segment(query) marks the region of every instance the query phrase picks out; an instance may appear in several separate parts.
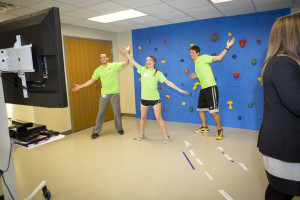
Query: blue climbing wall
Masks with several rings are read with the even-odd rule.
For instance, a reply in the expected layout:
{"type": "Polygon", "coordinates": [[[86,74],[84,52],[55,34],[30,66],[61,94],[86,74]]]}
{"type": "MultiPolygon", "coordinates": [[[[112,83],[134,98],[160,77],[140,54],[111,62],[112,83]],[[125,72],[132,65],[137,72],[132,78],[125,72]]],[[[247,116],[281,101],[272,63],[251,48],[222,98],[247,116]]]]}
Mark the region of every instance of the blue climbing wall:
{"type": "MultiPolygon", "coordinates": [[[[134,53],[134,58],[140,65],[145,65],[145,60],[148,55],[154,56],[157,60],[156,68],[165,74],[168,80],[184,90],[191,92],[192,96],[184,95],[169,87],[165,83],[157,85],[163,87],[159,90],[162,103],[162,116],[164,120],[171,121],[193,123],[201,123],[197,110],[197,106],[198,98],[201,87],[199,85],[196,90],[192,90],[198,79],[190,79],[185,72],[185,68],[191,73],[195,73],[194,64],[189,55],[190,44],[194,44],[200,47],[200,54],[218,55],[225,49],[227,40],[232,38],[228,36],[229,31],[235,39],[235,43],[221,62],[216,62],[211,64],[212,69],[219,89],[219,104],[222,126],[251,129],[259,129],[262,121],[263,111],[263,89],[258,79],[260,76],[261,67],[265,57],[268,44],[268,39],[271,28],[276,18],[290,13],[290,9],[282,9],[280,10],[251,14],[189,22],[135,30],[132,33],[132,37],[134,53]],[[220,36],[217,41],[213,42],[210,38],[212,33],[216,33],[220,36]],[[245,47],[241,47],[239,43],[240,39],[246,39],[245,47]],[[239,79],[232,76],[236,71],[240,74],[239,79]],[[229,109],[228,101],[233,101],[232,109],[229,109]],[[256,64],[252,64],[252,58],[256,58],[256,64]],[[261,40],[260,45],[256,40],[261,40]],[[160,62],[165,60],[165,64],[160,62]],[[166,98],[167,94],[171,98],[166,98]],[[190,113],[190,108],[194,109],[190,113]],[[187,104],[182,105],[183,101],[187,104]]],[[[139,81],[140,77],[135,68],[134,74],[136,106],[136,116],[140,119],[141,82],[139,81]]],[[[215,125],[213,117],[207,113],[207,123],[210,125],[215,125]]],[[[152,107],[148,112],[147,119],[155,119],[152,107]]]]}

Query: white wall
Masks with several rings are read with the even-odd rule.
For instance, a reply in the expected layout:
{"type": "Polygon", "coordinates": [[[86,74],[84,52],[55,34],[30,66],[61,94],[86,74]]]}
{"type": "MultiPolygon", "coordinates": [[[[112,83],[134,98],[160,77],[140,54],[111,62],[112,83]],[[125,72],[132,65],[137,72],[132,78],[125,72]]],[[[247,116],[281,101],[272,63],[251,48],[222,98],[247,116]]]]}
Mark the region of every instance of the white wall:
{"type": "MultiPolygon", "coordinates": [[[[72,129],[72,124],[70,106],[66,108],[45,108],[28,106],[14,105],[7,105],[8,109],[13,111],[7,115],[10,116],[14,119],[18,119],[46,125],[48,129],[50,129],[62,132],[69,131],[72,129]]],[[[132,41],[131,32],[116,33],[112,32],[98,30],[64,24],[62,24],[62,37],[68,36],[87,39],[105,40],[112,41],[113,55],[113,61],[123,61],[125,57],[123,53],[119,49],[120,44],[126,45],[132,41]]],[[[134,84],[132,64],[124,68],[120,73],[119,77],[120,85],[121,107],[121,112],[124,113],[135,114],[135,105],[134,84]]],[[[68,99],[69,99],[70,86],[68,80],[67,63],[64,55],[65,68],[66,80],[68,99]]],[[[63,52],[65,56],[64,47],[64,39],[63,41],[63,52]]]]}

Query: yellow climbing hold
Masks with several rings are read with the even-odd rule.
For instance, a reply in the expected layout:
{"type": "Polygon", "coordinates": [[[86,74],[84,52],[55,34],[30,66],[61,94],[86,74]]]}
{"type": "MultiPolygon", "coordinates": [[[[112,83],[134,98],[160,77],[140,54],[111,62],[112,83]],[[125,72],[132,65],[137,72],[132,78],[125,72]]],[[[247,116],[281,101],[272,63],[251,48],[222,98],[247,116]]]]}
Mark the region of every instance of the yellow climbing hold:
{"type": "Polygon", "coordinates": [[[165,96],[168,98],[170,98],[170,96],[168,95],[165,96]]]}
{"type": "Polygon", "coordinates": [[[258,77],[258,81],[261,82],[261,77],[258,77]]]}
{"type": "Polygon", "coordinates": [[[233,35],[232,34],[231,32],[228,32],[228,35],[229,37],[233,35]]]}
{"type": "Polygon", "coordinates": [[[200,82],[196,82],[194,85],[193,90],[196,90],[198,85],[201,85],[200,82]]]}
{"type": "Polygon", "coordinates": [[[141,82],[141,78],[139,78],[140,83],[141,82]]]}
{"type": "Polygon", "coordinates": [[[195,44],[190,44],[190,47],[193,47],[194,45],[195,44]]]}
{"type": "Polygon", "coordinates": [[[141,46],[138,46],[138,49],[141,50],[141,46]]]}
{"type": "Polygon", "coordinates": [[[161,63],[163,64],[167,61],[164,60],[162,60],[161,63]]]}
{"type": "Polygon", "coordinates": [[[184,102],[182,102],[182,105],[185,106],[187,104],[184,102]]]}
{"type": "Polygon", "coordinates": [[[233,102],[232,101],[228,101],[227,104],[229,105],[229,109],[232,109],[232,106],[233,102]]]}

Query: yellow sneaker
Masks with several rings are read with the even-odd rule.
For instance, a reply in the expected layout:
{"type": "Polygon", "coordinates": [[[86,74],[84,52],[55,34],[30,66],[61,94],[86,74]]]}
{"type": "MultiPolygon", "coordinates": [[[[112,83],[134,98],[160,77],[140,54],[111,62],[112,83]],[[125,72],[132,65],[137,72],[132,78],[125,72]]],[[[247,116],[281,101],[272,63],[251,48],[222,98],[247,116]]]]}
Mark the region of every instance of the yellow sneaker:
{"type": "Polygon", "coordinates": [[[209,128],[207,127],[203,127],[202,125],[202,127],[194,131],[194,133],[208,133],[209,132],[209,128]]]}
{"type": "Polygon", "coordinates": [[[218,133],[216,137],[216,140],[221,140],[223,137],[223,129],[219,130],[218,129],[218,133]]]}

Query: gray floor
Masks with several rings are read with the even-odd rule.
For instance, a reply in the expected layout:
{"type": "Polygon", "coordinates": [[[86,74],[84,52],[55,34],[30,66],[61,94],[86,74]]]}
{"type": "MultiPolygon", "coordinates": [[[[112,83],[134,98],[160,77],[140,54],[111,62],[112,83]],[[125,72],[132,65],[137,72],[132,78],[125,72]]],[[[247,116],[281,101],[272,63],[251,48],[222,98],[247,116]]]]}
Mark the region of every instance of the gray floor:
{"type": "MultiPolygon", "coordinates": [[[[114,129],[113,121],[105,123],[100,137],[94,140],[90,139],[91,128],[69,135],[64,139],[29,150],[20,147],[13,155],[20,199],[26,197],[43,179],[47,180],[47,185],[52,194],[54,200],[96,200],[100,199],[107,200],[220,200],[228,199],[249,200],[263,200],[267,181],[263,167],[261,156],[256,147],[258,131],[224,127],[225,135],[222,141],[215,141],[216,126],[210,126],[211,133],[197,135],[192,132],[200,125],[187,123],[167,122],[168,130],[172,138],[169,144],[162,144],[162,132],[156,121],[147,119],[146,132],[146,138],[143,142],[134,140],[138,133],[140,120],[132,117],[123,117],[123,126],[126,133],[122,136],[118,135],[114,129]]],[[[41,194],[35,199],[43,199],[41,194]]]]}

